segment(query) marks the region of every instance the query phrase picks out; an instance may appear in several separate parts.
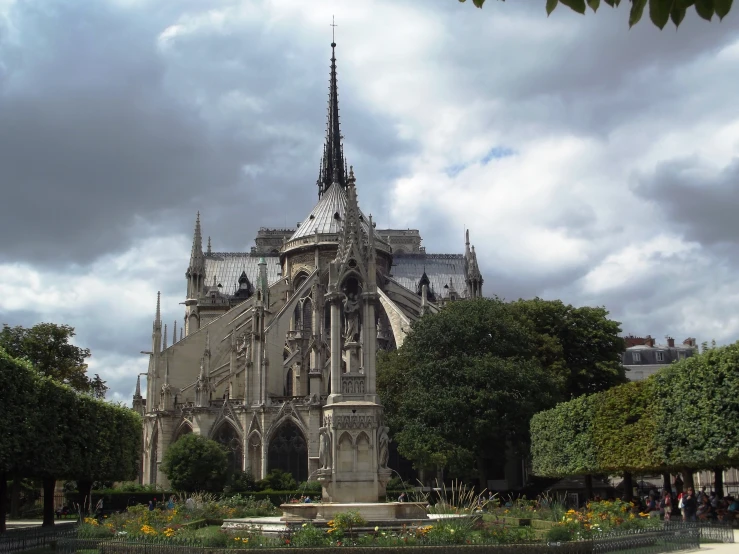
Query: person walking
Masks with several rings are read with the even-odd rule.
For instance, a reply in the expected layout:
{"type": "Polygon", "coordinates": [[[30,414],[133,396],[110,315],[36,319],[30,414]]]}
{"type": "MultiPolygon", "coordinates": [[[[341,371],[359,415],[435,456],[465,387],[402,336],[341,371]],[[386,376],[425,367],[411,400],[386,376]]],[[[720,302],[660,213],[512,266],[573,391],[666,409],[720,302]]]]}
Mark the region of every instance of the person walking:
{"type": "Polygon", "coordinates": [[[696,497],[694,491],[693,487],[688,487],[687,493],[683,495],[683,517],[684,521],[696,521],[696,515],[698,506],[696,497]]]}

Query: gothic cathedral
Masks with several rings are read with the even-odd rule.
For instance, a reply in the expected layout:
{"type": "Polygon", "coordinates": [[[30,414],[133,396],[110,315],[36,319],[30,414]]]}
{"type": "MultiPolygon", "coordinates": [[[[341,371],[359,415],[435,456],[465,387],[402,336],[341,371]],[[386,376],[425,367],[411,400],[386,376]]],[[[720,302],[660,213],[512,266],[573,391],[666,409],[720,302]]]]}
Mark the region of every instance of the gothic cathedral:
{"type": "Polygon", "coordinates": [[[173,325],[171,346],[161,320],[159,297],[154,321],[145,399],[138,380],[132,404],[145,420],[141,483],[168,485],[159,465],[168,446],[188,432],[210,437],[226,447],[232,470],[250,470],[258,480],[274,469],[288,471],[298,482],[317,479],[323,483],[324,497],[347,502],[373,501],[383,494],[391,472],[388,466],[388,437],[375,387],[376,351],[400,347],[413,321],[456,300],[481,297],[483,280],[467,233],[464,254],[428,254],[422,246],[418,230],[379,229],[359,208],[357,178],[344,159],[339,120],[335,46],[332,42],[327,134],[318,181],[318,203],[296,229],[260,229],[250,253],[213,252],[209,240],[204,253],[199,213],[196,222],[187,279],[184,321],[177,337],[177,322],[173,325]]]}

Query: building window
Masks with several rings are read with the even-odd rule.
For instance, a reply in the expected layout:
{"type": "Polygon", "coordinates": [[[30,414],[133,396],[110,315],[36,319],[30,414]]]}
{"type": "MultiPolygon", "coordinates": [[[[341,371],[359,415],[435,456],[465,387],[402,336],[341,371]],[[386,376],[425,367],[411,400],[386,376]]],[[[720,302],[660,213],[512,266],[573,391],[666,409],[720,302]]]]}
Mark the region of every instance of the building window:
{"type": "Polygon", "coordinates": [[[661,351],[657,351],[656,354],[656,358],[657,362],[664,362],[664,352],[661,351]]]}
{"type": "Polygon", "coordinates": [[[634,363],[638,363],[642,361],[641,360],[640,353],[636,352],[633,352],[632,355],[632,359],[634,363]]]}

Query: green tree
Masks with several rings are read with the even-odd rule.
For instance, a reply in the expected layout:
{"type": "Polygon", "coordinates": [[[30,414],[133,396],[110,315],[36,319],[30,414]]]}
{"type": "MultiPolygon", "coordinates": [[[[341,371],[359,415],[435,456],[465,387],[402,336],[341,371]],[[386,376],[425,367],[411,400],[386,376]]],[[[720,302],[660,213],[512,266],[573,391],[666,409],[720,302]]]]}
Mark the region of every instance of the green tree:
{"type": "Polygon", "coordinates": [[[9,355],[15,358],[28,360],[41,375],[48,376],[56,381],[70,386],[79,392],[90,392],[92,385],[86,374],[87,368],[85,361],[90,355],[90,350],[78,347],[69,342],[75,335],[74,328],[70,326],[51,323],[41,323],[29,328],[19,326],[11,327],[5,323],[0,334],[0,347],[4,348],[9,355]]]}
{"type": "Polygon", "coordinates": [[[9,476],[15,476],[14,482],[19,486],[19,480],[16,473],[19,467],[23,464],[28,445],[34,440],[27,415],[28,408],[34,406],[33,395],[35,388],[34,374],[29,363],[14,359],[0,346],[0,417],[0,533],[4,532],[7,508],[7,484],[9,476]]]}
{"type": "Polygon", "coordinates": [[[100,374],[96,374],[90,381],[90,391],[93,397],[99,400],[105,399],[106,394],[109,389],[107,382],[102,380],[99,375],[100,374]]]}
{"type": "Polygon", "coordinates": [[[508,444],[523,444],[527,442],[529,420],[535,412],[553,405],[556,386],[550,373],[542,369],[535,355],[534,334],[529,323],[517,317],[510,305],[498,299],[482,299],[451,304],[436,314],[428,315],[415,322],[403,345],[398,351],[381,356],[378,365],[378,386],[385,408],[386,416],[401,454],[410,459],[418,466],[444,466],[459,474],[467,474],[476,469],[481,480],[485,482],[487,460],[503,458],[508,444]]]}
{"type": "Polygon", "coordinates": [[[527,321],[533,326],[536,336],[537,355],[542,365],[551,372],[559,382],[563,400],[586,394],[602,391],[627,382],[621,356],[625,348],[624,340],[618,335],[621,331],[620,323],[607,318],[609,313],[604,307],[574,307],[557,300],[544,300],[536,298],[530,300],[519,300],[511,304],[516,316],[527,321]]]}
{"type": "Polygon", "coordinates": [[[188,492],[203,491],[217,491],[221,490],[228,472],[228,461],[226,451],[216,442],[191,433],[182,437],[168,448],[164,456],[161,468],[174,488],[188,492]]]}
{"type": "MultiPolygon", "coordinates": [[[[641,20],[645,10],[648,8],[649,15],[651,22],[662,30],[670,19],[676,27],[682,22],[689,8],[694,7],[697,14],[702,18],[710,22],[715,15],[721,20],[729,13],[732,6],[733,0],[630,0],[631,5],[629,17],[629,27],[633,26],[641,20]]],[[[547,14],[551,14],[558,5],[562,4],[581,14],[585,14],[588,7],[594,12],[600,7],[600,0],[546,0],[545,7],[547,14]]],[[[621,0],[603,0],[608,6],[615,7],[620,5],[621,0]]],[[[483,7],[485,0],[471,0],[478,9],[483,7]]]]}

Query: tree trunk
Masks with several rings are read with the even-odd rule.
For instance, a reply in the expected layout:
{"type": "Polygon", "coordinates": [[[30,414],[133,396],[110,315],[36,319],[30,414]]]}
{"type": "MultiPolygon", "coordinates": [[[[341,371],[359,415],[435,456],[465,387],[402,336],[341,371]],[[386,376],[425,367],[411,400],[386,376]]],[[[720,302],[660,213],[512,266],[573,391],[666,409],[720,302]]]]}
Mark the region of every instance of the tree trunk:
{"type": "Polygon", "coordinates": [[[477,465],[479,484],[479,495],[487,488],[487,469],[485,461],[482,457],[478,457],[477,461],[477,465]]]}
{"type": "Polygon", "coordinates": [[[21,482],[21,478],[17,475],[13,477],[11,489],[10,512],[10,519],[20,519],[20,504],[21,482]]]}
{"type": "Polygon", "coordinates": [[[669,472],[666,472],[662,474],[663,480],[663,490],[670,491],[672,490],[671,481],[671,476],[669,472]]]}
{"type": "Polygon", "coordinates": [[[43,520],[42,527],[52,527],[55,525],[54,500],[55,484],[56,486],[56,479],[49,477],[45,477],[43,480],[43,520]]]}
{"type": "Polygon", "coordinates": [[[633,498],[633,480],[631,472],[625,472],[623,476],[623,482],[624,490],[623,499],[629,503],[633,498]]]}
{"type": "Polygon", "coordinates": [[[723,467],[719,467],[714,469],[714,489],[715,493],[718,498],[723,498],[724,494],[723,471],[723,467]]]}
{"type": "Polygon", "coordinates": [[[586,497],[586,501],[589,501],[593,499],[593,480],[592,475],[588,474],[584,476],[585,493],[586,497]]]}
{"type": "Polygon", "coordinates": [[[77,481],[79,497],[78,504],[79,502],[79,508],[84,517],[90,513],[91,505],[91,499],[92,481],[86,480],[77,481]]]}
{"type": "Polygon", "coordinates": [[[688,490],[686,489],[691,488],[695,491],[694,481],[693,476],[693,470],[688,468],[683,468],[682,472],[683,482],[683,490],[688,490]]]}
{"type": "Polygon", "coordinates": [[[0,533],[4,533],[6,530],[7,496],[8,491],[7,482],[7,474],[3,471],[0,475],[0,533]]]}

